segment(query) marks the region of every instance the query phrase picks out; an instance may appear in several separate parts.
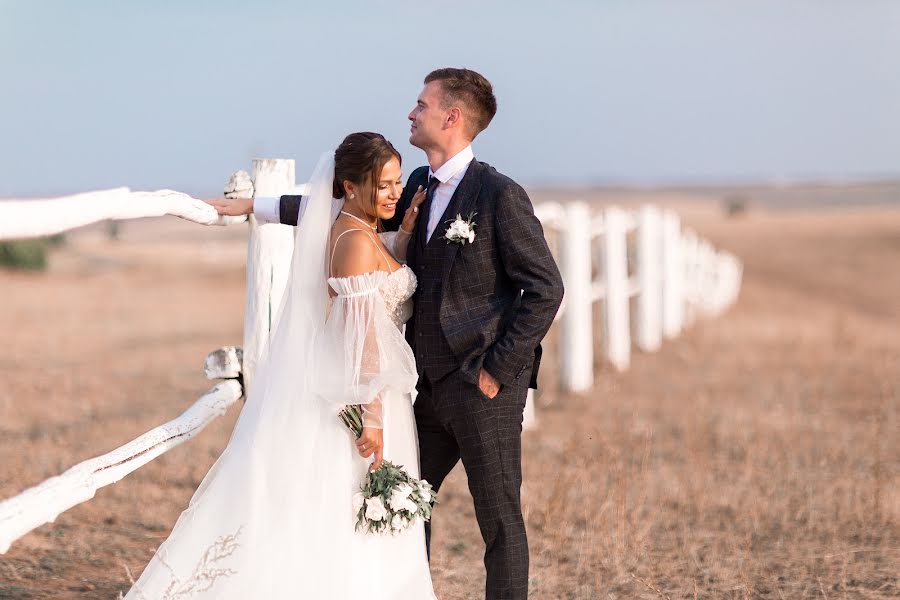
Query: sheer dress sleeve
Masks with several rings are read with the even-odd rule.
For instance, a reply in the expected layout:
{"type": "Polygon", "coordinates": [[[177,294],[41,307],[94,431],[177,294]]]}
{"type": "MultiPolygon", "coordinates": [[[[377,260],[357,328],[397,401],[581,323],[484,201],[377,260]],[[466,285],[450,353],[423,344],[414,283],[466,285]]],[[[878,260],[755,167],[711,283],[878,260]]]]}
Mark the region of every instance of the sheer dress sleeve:
{"type": "Polygon", "coordinates": [[[333,402],[337,410],[346,405],[363,405],[364,426],[383,428],[383,396],[387,392],[410,393],[415,387],[417,378],[414,357],[401,332],[389,317],[380,289],[387,277],[386,273],[378,271],[346,277],[332,277],[328,281],[337,294],[332,303],[324,332],[318,367],[323,380],[322,393],[328,401],[333,402]]]}

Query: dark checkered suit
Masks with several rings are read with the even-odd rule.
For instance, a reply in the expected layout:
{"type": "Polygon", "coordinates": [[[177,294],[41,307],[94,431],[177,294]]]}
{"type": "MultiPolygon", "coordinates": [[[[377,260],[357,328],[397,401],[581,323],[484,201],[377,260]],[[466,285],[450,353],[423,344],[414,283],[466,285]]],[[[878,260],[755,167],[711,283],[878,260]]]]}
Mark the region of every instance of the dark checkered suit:
{"type": "MultiPolygon", "coordinates": [[[[420,376],[415,410],[420,447],[422,476],[437,488],[460,459],[465,466],[481,532],[485,542],[486,596],[489,600],[516,600],[528,597],[528,548],[520,501],[521,473],[521,427],[527,389],[535,386],[541,357],[540,341],[549,329],[563,296],[563,283],[529,199],[523,188],[485,163],[473,160],[453,196],[440,222],[475,213],[475,243],[448,243],[442,238],[447,223],[440,225],[426,243],[424,231],[429,215],[424,205],[408,250],[408,263],[418,277],[414,316],[407,325],[407,338],[416,355],[420,376]],[[501,392],[490,400],[477,387],[481,367],[502,382],[501,392]]],[[[398,227],[418,185],[427,186],[427,166],[411,173],[394,218],[384,225],[390,231],[398,227]]],[[[281,222],[296,224],[299,197],[282,196],[281,222]]]]}

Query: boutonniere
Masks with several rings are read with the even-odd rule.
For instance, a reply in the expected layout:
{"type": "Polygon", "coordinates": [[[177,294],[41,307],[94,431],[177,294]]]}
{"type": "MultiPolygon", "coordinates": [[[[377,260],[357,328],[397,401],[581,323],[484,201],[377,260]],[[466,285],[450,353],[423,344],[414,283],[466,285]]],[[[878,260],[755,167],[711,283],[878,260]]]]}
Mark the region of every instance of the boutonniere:
{"type": "Polygon", "coordinates": [[[450,224],[443,237],[448,243],[453,242],[461,244],[469,243],[473,243],[475,239],[475,223],[472,221],[477,213],[472,212],[467,219],[463,219],[459,213],[454,221],[446,221],[450,224]]]}

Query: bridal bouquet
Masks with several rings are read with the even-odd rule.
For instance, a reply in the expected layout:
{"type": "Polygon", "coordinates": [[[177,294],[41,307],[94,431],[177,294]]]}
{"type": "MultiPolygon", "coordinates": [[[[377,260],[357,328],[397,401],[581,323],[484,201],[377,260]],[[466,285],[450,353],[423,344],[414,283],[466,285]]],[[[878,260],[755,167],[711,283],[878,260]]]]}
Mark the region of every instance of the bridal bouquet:
{"type": "MultiPolygon", "coordinates": [[[[371,533],[396,533],[418,522],[430,520],[433,506],[437,501],[433,488],[426,480],[419,480],[412,477],[400,466],[384,460],[378,469],[368,473],[360,491],[354,495],[353,506],[357,518],[356,529],[371,533]]],[[[362,434],[363,424],[361,407],[357,405],[346,406],[339,414],[339,418],[358,439],[362,434]]]]}

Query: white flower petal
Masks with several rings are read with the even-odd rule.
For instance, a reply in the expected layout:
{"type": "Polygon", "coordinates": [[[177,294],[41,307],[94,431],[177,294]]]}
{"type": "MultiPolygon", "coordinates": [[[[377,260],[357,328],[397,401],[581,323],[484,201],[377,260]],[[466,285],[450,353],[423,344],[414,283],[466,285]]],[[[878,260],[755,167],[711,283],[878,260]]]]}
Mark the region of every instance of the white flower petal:
{"type": "Polygon", "coordinates": [[[372,521],[383,521],[387,515],[387,511],[383,503],[379,497],[372,497],[374,498],[369,498],[365,501],[366,507],[365,517],[372,521]]]}
{"type": "Polygon", "coordinates": [[[392,518],[391,523],[391,529],[395,531],[399,531],[403,529],[405,525],[405,522],[399,514],[397,514],[392,518]]]}
{"type": "Polygon", "coordinates": [[[354,514],[358,514],[359,511],[363,506],[365,502],[365,495],[361,492],[357,492],[353,497],[353,508],[354,514]]]}

